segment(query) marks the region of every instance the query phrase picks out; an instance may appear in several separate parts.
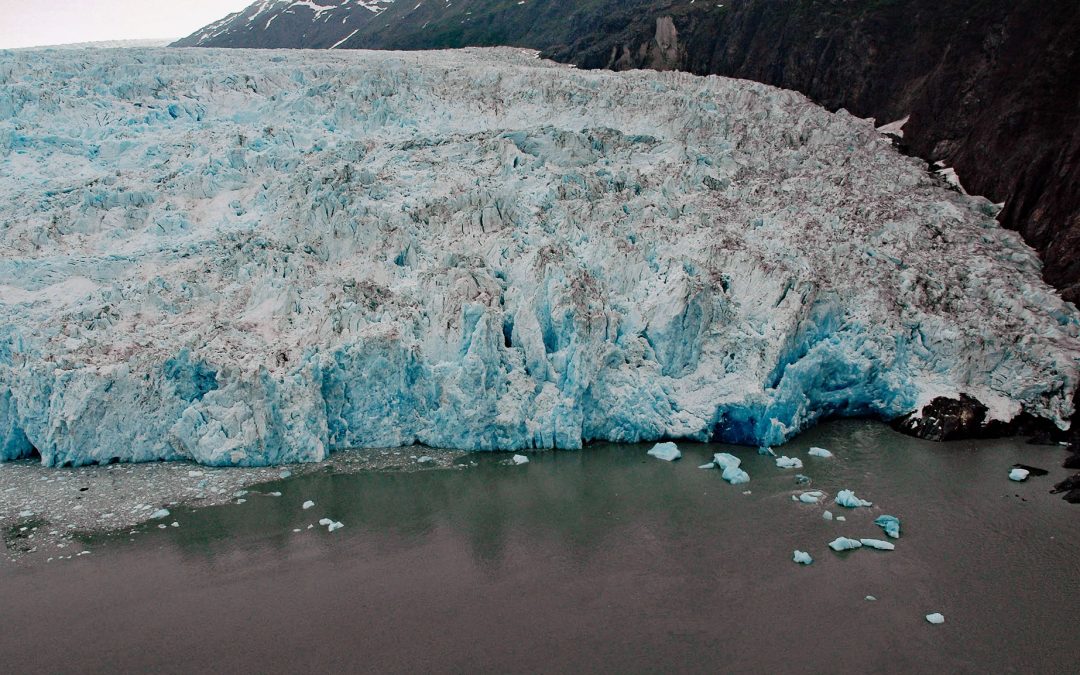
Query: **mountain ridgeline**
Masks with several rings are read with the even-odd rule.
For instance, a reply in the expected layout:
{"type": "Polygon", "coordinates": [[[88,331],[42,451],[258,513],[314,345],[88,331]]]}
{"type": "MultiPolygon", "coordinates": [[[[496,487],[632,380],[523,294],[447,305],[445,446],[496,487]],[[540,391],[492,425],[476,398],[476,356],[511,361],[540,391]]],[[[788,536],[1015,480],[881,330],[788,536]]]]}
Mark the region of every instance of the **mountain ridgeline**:
{"type": "Polygon", "coordinates": [[[843,108],[884,123],[908,117],[902,144],[907,152],[957,170],[965,189],[1005,204],[999,220],[1020,232],[1044,259],[1044,277],[1070,301],[1080,301],[1080,6],[1075,0],[730,0],[726,3],[659,0],[582,0],[570,3],[547,0],[473,0],[402,2],[391,0],[321,0],[317,2],[263,0],[180,41],[175,46],[285,48],[422,49],[507,45],[538,49],[547,57],[587,68],[680,70],[745,78],[803,92],[829,109],[843,108]]]}

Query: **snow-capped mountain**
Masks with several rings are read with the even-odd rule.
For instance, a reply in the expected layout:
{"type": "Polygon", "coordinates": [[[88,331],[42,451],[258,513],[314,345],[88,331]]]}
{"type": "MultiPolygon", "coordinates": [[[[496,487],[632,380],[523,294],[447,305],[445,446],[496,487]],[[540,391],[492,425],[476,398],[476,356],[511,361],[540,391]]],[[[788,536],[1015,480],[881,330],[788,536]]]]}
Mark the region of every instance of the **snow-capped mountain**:
{"type": "Polygon", "coordinates": [[[415,443],[466,449],[576,448],[591,440],[636,441],[676,438],[774,444],[828,415],[899,416],[937,397],[970,393],[1004,421],[1023,411],[1065,425],[1078,376],[1078,314],[1040,280],[1037,256],[1015,234],[998,226],[991,203],[950,190],[918,160],[902,156],[866,120],[827,112],[801,95],[751,82],[671,73],[578,71],[514,49],[416,53],[159,50],[0,53],[0,456],[9,460],[37,452],[49,464],[188,458],[221,466],[321,459],[337,448],[415,443]]]}
{"type": "Polygon", "coordinates": [[[339,47],[365,27],[372,27],[375,19],[393,4],[395,0],[259,0],[243,10],[232,14],[175,43],[175,46],[240,46],[279,47],[334,48],[339,47]]]}

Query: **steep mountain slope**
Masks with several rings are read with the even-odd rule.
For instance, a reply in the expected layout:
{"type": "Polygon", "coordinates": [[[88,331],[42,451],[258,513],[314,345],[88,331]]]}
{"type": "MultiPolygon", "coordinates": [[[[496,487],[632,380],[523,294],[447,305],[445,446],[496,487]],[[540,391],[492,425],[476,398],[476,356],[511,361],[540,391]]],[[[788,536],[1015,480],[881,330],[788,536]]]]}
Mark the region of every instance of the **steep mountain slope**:
{"type": "Polygon", "coordinates": [[[638,441],[673,437],[773,445],[829,415],[901,416],[940,396],[970,395],[1002,422],[1024,413],[1064,426],[1080,373],[1080,319],[1039,277],[1037,257],[1016,234],[997,225],[991,203],[948,190],[920,161],[900,154],[864,119],[825,111],[797,93],[743,80],[673,73],[581,71],[514,49],[444,52],[288,52],[203,50],[103,50],[0,53],[0,434],[0,459],[39,455],[50,464],[189,458],[208,464],[256,464],[319,459],[338,448],[419,443],[462,449],[576,448],[591,440],[638,441]]]}
{"type": "Polygon", "coordinates": [[[186,46],[417,49],[504,44],[536,48],[553,58],[588,68],[654,68],[743,77],[803,92],[831,110],[842,108],[884,122],[908,118],[903,144],[911,153],[955,168],[967,190],[1005,204],[1001,222],[1018,231],[1044,257],[1044,277],[1072,301],[1080,300],[1080,7],[1075,0],[732,0],[723,4],[682,0],[585,0],[571,3],[542,0],[339,1],[301,2],[265,0],[176,44],[186,46]]]}

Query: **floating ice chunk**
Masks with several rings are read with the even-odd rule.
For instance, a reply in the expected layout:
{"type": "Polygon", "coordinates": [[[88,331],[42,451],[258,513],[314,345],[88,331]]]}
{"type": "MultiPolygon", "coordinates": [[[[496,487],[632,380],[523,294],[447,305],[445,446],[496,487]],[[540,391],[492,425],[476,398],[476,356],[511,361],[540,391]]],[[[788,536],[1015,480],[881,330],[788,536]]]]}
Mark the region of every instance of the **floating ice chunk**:
{"type": "Polygon", "coordinates": [[[866,597],[865,595],[865,600],[870,601],[876,601],[877,599],[875,596],[871,595],[867,595],[866,597]]]}
{"type": "Polygon", "coordinates": [[[516,465],[521,465],[529,463],[530,460],[527,456],[519,454],[515,454],[512,459],[513,463],[516,465]]]}
{"type": "Polygon", "coordinates": [[[162,519],[168,517],[170,514],[170,510],[163,508],[152,513],[149,517],[151,519],[162,519]]]}
{"type": "Polygon", "coordinates": [[[889,538],[900,538],[900,528],[901,530],[900,520],[894,516],[888,515],[882,515],[875,519],[874,523],[882,528],[889,538]]]}
{"type": "Polygon", "coordinates": [[[19,512],[18,516],[22,518],[32,517],[35,514],[31,511],[29,510],[26,510],[19,512]]]}
{"type": "Polygon", "coordinates": [[[188,471],[188,477],[201,477],[205,475],[203,471],[199,471],[191,470],[193,471],[188,471]]]}
{"type": "Polygon", "coordinates": [[[926,619],[929,623],[937,625],[945,623],[945,617],[940,613],[935,613],[937,612],[926,615],[926,619]]]}
{"type": "Polygon", "coordinates": [[[836,495],[835,502],[839,505],[847,508],[868,507],[872,506],[872,502],[857,498],[854,492],[850,490],[842,490],[836,495]]]}
{"type": "Polygon", "coordinates": [[[846,521],[846,517],[844,516],[838,516],[834,519],[837,521],[847,522],[846,521]]]}
{"type": "Polygon", "coordinates": [[[722,469],[727,469],[730,467],[739,467],[741,464],[741,460],[733,455],[726,453],[716,453],[714,456],[714,463],[722,469]]]}
{"type": "Polygon", "coordinates": [[[343,528],[345,526],[341,522],[335,521],[328,525],[328,532],[334,532],[335,530],[343,528]]]}
{"type": "Polygon", "coordinates": [[[758,454],[765,456],[776,457],[776,454],[770,447],[764,446],[758,448],[758,454]]]}
{"type": "Polygon", "coordinates": [[[737,466],[729,466],[723,470],[722,478],[732,485],[737,485],[746,483],[750,481],[750,477],[747,472],[737,466]]]}
{"type": "Polygon", "coordinates": [[[810,491],[802,493],[798,496],[798,500],[803,503],[810,504],[819,503],[824,496],[824,493],[820,491],[810,491]]]}
{"type": "Polygon", "coordinates": [[[805,485],[810,484],[811,480],[808,476],[801,474],[795,474],[795,482],[799,485],[805,485]]]}
{"type": "Polygon", "coordinates": [[[700,469],[715,469],[717,466],[715,462],[710,462],[697,467],[700,469]]]}
{"type": "Polygon", "coordinates": [[[671,462],[681,458],[681,453],[678,449],[675,443],[669,442],[657,443],[647,454],[654,457],[662,460],[671,462]]]}
{"type": "Polygon", "coordinates": [[[274,497],[281,497],[283,493],[276,491],[268,493],[267,492],[267,496],[274,497]]]}
{"type": "Polygon", "coordinates": [[[825,510],[822,515],[823,515],[823,519],[831,521],[832,519],[833,521],[833,515],[831,511],[827,510],[825,510]]]}
{"type": "Polygon", "coordinates": [[[310,500],[303,502],[302,509],[305,510],[309,509],[315,506],[315,502],[310,500]]]}
{"type": "Polygon", "coordinates": [[[832,550],[839,552],[841,551],[857,549],[862,547],[862,543],[858,540],[843,537],[839,537],[828,544],[832,550]]]}
{"type": "Polygon", "coordinates": [[[420,464],[427,464],[434,463],[435,460],[429,456],[420,456],[416,461],[420,464]]]}
{"type": "Polygon", "coordinates": [[[288,470],[284,470],[279,473],[279,478],[284,479],[285,479],[292,476],[292,472],[288,470]]]}
{"type": "Polygon", "coordinates": [[[180,524],[177,522],[175,521],[171,523],[171,527],[176,528],[180,527],[180,524]]]}
{"type": "Polygon", "coordinates": [[[328,526],[335,522],[328,518],[323,518],[318,521],[319,525],[324,526],[328,526]]]}
{"type": "Polygon", "coordinates": [[[882,540],[866,538],[863,538],[859,540],[863,546],[880,550],[890,551],[895,550],[895,545],[889,542],[882,540]]]}
{"type": "Polygon", "coordinates": [[[813,561],[812,557],[806,552],[798,550],[795,550],[793,556],[793,562],[804,565],[810,565],[813,561]]]}
{"type": "Polygon", "coordinates": [[[160,529],[165,529],[168,527],[164,524],[159,524],[158,527],[160,529]]]}
{"type": "Polygon", "coordinates": [[[236,500],[236,504],[243,504],[247,502],[247,500],[242,498],[236,500]]]}
{"type": "Polygon", "coordinates": [[[798,469],[802,468],[803,464],[801,460],[797,458],[791,458],[786,456],[782,456],[776,459],[776,466],[783,469],[793,468],[798,469]]]}
{"type": "Polygon", "coordinates": [[[1010,471],[1008,476],[1010,480],[1014,481],[1019,482],[1025,481],[1028,477],[1030,473],[1029,471],[1024,469],[1018,468],[1014,468],[1010,471]]]}
{"type": "Polygon", "coordinates": [[[821,458],[832,458],[833,454],[826,449],[818,447],[811,447],[808,452],[808,455],[821,458]]]}

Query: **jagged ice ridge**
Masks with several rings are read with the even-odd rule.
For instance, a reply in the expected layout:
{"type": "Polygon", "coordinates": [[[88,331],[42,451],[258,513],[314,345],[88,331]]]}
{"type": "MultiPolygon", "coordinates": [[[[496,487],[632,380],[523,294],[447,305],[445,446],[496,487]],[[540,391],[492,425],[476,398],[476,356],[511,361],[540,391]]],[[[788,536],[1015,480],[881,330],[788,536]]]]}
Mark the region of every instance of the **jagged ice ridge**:
{"type": "Polygon", "coordinates": [[[187,458],[213,466],[320,460],[337,448],[415,444],[471,449],[579,448],[586,441],[709,440],[776,445],[827,415],[892,417],[916,410],[935,396],[969,392],[1004,420],[1024,411],[1066,425],[1077,380],[1077,315],[1040,279],[1038,258],[1015,234],[998,227],[988,201],[947,190],[920,161],[898,155],[869,122],[816,107],[801,95],[745,81],[654,72],[582,72],[509,49],[419,53],[126,50],[0,52],[0,458],[11,460],[38,452],[46,465],[187,458]]]}

